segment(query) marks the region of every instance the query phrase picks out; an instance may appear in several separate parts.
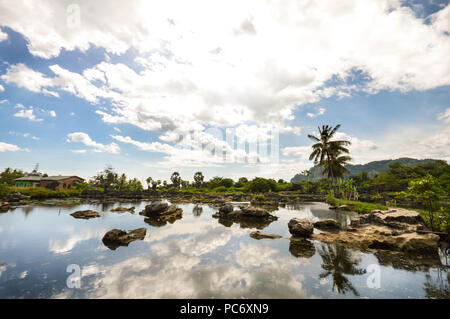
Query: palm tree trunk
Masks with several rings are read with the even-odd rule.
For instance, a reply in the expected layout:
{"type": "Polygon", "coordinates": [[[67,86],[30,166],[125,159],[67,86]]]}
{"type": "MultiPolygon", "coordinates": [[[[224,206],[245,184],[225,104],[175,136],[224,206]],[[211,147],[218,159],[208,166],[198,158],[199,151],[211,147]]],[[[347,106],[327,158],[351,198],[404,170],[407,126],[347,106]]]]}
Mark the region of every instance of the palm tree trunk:
{"type": "Polygon", "coordinates": [[[337,194],[337,190],[336,190],[334,174],[333,169],[331,165],[331,162],[329,154],[327,154],[327,158],[329,170],[331,175],[333,191],[334,193],[334,197],[338,198],[337,194]]]}

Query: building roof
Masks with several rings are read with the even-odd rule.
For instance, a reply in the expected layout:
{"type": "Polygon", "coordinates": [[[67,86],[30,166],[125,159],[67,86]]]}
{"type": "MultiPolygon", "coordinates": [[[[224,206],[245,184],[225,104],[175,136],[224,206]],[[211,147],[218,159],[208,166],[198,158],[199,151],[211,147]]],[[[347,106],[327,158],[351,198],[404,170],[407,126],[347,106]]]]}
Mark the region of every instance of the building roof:
{"type": "Polygon", "coordinates": [[[85,180],[84,179],[77,176],[61,176],[63,175],[53,176],[43,177],[34,175],[31,175],[27,176],[15,179],[15,181],[31,181],[35,182],[40,181],[56,181],[63,180],[71,178],[77,178],[83,180],[85,180]]]}
{"type": "Polygon", "coordinates": [[[53,176],[43,177],[39,180],[48,181],[54,181],[63,180],[71,178],[77,178],[83,180],[85,180],[84,179],[77,176],[65,176],[59,175],[57,176],[53,176]]]}
{"type": "Polygon", "coordinates": [[[33,175],[29,175],[29,176],[22,177],[20,178],[16,178],[15,181],[34,181],[32,182],[40,181],[42,177],[40,176],[33,175]]]}

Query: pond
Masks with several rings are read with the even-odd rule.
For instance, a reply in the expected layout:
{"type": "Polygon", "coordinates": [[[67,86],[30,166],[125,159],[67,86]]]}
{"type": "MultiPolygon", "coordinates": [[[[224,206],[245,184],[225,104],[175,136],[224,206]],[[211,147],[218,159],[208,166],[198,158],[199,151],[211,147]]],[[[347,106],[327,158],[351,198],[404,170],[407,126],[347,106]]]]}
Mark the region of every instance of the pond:
{"type": "Polygon", "coordinates": [[[218,210],[206,205],[184,204],[177,205],[183,209],[183,218],[168,224],[155,223],[138,214],[149,202],[138,203],[84,204],[72,208],[37,206],[19,207],[0,215],[0,298],[428,298],[449,296],[449,275],[446,267],[411,267],[409,262],[380,253],[367,253],[312,240],[300,245],[291,244],[287,223],[293,217],[307,218],[314,220],[333,218],[346,225],[353,214],[331,211],[325,203],[307,203],[280,208],[271,213],[280,218],[270,223],[226,223],[211,216],[218,210]],[[111,250],[102,243],[102,236],[113,228],[130,230],[146,226],[147,232],[145,240],[132,242],[127,246],[111,250]],[[91,208],[101,213],[101,217],[87,220],[73,218],[70,213],[91,208]],[[280,239],[254,239],[249,236],[250,232],[258,229],[263,232],[281,235],[280,239]],[[82,273],[79,287],[68,284],[68,277],[75,275],[78,268],[82,273]],[[116,206],[136,206],[135,213],[110,211],[116,206]]]}

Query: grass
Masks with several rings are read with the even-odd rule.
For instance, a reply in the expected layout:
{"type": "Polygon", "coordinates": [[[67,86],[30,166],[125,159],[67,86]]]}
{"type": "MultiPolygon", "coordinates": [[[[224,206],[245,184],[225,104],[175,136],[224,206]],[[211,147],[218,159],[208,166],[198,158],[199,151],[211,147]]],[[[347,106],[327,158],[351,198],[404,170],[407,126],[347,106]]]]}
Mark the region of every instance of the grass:
{"type": "Polygon", "coordinates": [[[333,206],[338,206],[345,205],[351,208],[351,210],[360,213],[367,214],[371,212],[373,210],[388,210],[388,207],[384,205],[375,203],[370,203],[355,201],[348,200],[335,198],[335,197],[328,195],[326,199],[327,203],[333,206]]]}

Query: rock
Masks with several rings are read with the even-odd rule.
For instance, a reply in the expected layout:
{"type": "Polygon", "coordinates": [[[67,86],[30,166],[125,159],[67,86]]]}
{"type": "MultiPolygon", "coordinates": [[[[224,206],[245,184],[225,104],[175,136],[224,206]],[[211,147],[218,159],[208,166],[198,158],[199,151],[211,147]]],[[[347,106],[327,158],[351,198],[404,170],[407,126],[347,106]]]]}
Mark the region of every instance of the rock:
{"type": "Polygon", "coordinates": [[[261,230],[265,228],[271,224],[274,220],[273,219],[245,217],[226,217],[226,218],[218,216],[218,222],[222,225],[226,227],[230,227],[234,224],[238,224],[242,229],[253,229],[255,228],[261,230]]]}
{"type": "Polygon", "coordinates": [[[324,219],[326,220],[321,220],[314,223],[313,225],[315,228],[324,229],[340,229],[340,225],[339,224],[336,220],[332,219],[324,219]]]}
{"type": "Polygon", "coordinates": [[[11,205],[7,202],[0,202],[0,212],[5,212],[9,210],[10,206],[11,205]]]}
{"type": "Polygon", "coordinates": [[[302,238],[291,237],[290,241],[289,250],[292,255],[296,257],[307,258],[311,258],[316,252],[316,250],[314,244],[310,241],[306,239],[302,238]]]}
{"type": "Polygon", "coordinates": [[[395,229],[385,226],[366,224],[355,227],[350,231],[343,230],[336,233],[331,233],[325,232],[318,234],[312,234],[313,238],[324,242],[337,244],[364,250],[374,249],[379,250],[383,250],[398,251],[411,254],[430,255],[436,255],[438,246],[439,236],[434,234],[421,234],[414,232],[404,232],[402,233],[395,229]]]}
{"type": "Polygon", "coordinates": [[[231,212],[233,212],[234,209],[232,204],[227,204],[223,205],[223,206],[219,208],[219,213],[222,214],[227,214],[231,212]]]}
{"type": "Polygon", "coordinates": [[[134,212],[135,207],[133,206],[133,207],[128,208],[122,207],[118,207],[110,210],[113,212],[123,212],[127,211],[134,212]]]}
{"type": "Polygon", "coordinates": [[[115,229],[108,231],[104,236],[102,240],[103,242],[109,249],[114,250],[120,246],[128,246],[132,241],[139,240],[143,240],[146,235],[146,228],[139,228],[134,230],[127,232],[123,230],[115,229]]]}
{"type": "Polygon", "coordinates": [[[148,217],[152,217],[154,221],[165,222],[170,221],[174,221],[182,218],[182,209],[174,205],[170,205],[170,206],[166,203],[161,202],[157,202],[146,206],[145,210],[141,211],[140,214],[148,217]]]}
{"type": "Polygon", "coordinates": [[[267,238],[272,239],[276,239],[281,238],[281,236],[274,234],[264,234],[259,231],[254,231],[250,233],[250,237],[251,237],[258,240],[261,239],[267,238]]]}
{"type": "Polygon", "coordinates": [[[10,194],[4,196],[3,199],[6,202],[19,202],[23,200],[29,199],[32,197],[24,195],[19,192],[14,192],[10,194]]]}
{"type": "Polygon", "coordinates": [[[71,214],[69,214],[75,218],[82,219],[88,219],[93,218],[100,217],[100,215],[98,212],[91,210],[85,210],[83,211],[78,211],[71,214]]]}
{"type": "Polygon", "coordinates": [[[258,207],[249,206],[247,207],[241,207],[240,211],[236,211],[236,214],[242,216],[256,218],[264,218],[276,220],[278,217],[272,215],[266,210],[262,208],[258,207]]]}
{"type": "Polygon", "coordinates": [[[351,208],[349,206],[345,205],[341,205],[337,207],[338,210],[349,211],[351,211],[351,208]]]}
{"type": "Polygon", "coordinates": [[[334,210],[338,209],[338,206],[329,206],[329,209],[334,210]]]}
{"type": "MultiPolygon", "coordinates": [[[[228,218],[236,220],[242,218],[251,219],[272,220],[276,220],[279,218],[272,215],[266,210],[262,208],[250,206],[246,207],[242,205],[239,210],[235,210],[226,213],[220,210],[212,216],[218,218],[228,218]]],[[[229,207],[225,210],[229,211],[229,207]]]]}
{"type": "Polygon", "coordinates": [[[169,207],[168,203],[160,201],[158,201],[146,206],[145,209],[146,215],[157,214],[158,214],[168,209],[169,207]]]}
{"type": "Polygon", "coordinates": [[[294,218],[289,221],[288,225],[289,231],[293,236],[298,237],[310,237],[313,233],[313,227],[312,223],[305,219],[294,218]]]}

